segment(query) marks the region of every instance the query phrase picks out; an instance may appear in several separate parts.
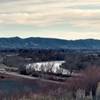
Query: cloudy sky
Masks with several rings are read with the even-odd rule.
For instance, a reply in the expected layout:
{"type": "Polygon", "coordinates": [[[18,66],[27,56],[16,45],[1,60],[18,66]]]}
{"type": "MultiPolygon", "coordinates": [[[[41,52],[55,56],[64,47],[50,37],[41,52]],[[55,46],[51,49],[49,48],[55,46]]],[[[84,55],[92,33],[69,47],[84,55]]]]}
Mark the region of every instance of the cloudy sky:
{"type": "Polygon", "coordinates": [[[24,38],[27,37],[48,37],[55,38],[72,39],[76,39],[93,38],[100,39],[100,0],[0,0],[0,37],[10,37],[19,36],[24,38]]]}

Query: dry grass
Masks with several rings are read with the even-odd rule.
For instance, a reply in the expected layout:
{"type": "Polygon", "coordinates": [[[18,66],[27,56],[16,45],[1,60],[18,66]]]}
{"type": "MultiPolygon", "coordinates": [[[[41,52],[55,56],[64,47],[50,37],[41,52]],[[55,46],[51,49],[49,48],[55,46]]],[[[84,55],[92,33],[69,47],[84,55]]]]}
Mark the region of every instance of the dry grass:
{"type": "MultiPolygon", "coordinates": [[[[0,100],[94,100],[92,99],[92,95],[90,95],[86,97],[84,92],[88,87],[91,88],[90,91],[91,93],[91,90],[96,83],[97,86],[97,84],[100,80],[100,68],[95,67],[91,67],[91,69],[89,66],[89,68],[82,72],[83,73],[85,77],[81,76],[83,77],[79,77],[75,78],[76,77],[70,78],[68,79],[63,86],[61,84],[57,84],[51,83],[53,84],[46,82],[42,82],[43,84],[40,85],[41,82],[39,83],[37,82],[39,85],[39,86],[43,87],[43,91],[37,94],[35,94],[31,92],[29,93],[30,92],[26,93],[23,93],[19,94],[21,93],[12,94],[11,96],[7,95],[7,97],[4,93],[4,95],[0,95],[0,100]],[[73,96],[73,91],[76,95],[76,99],[73,96]]],[[[97,100],[100,100],[100,89],[96,90],[98,91],[97,100]]]]}
{"type": "MultiPolygon", "coordinates": [[[[51,93],[47,94],[33,94],[32,92],[28,93],[16,94],[9,96],[5,96],[7,95],[0,97],[0,100],[94,100],[92,98],[92,96],[88,96],[86,97],[82,94],[84,94],[84,91],[83,90],[79,90],[79,92],[77,92],[77,94],[76,98],[77,99],[73,98],[72,93],[73,92],[63,91],[60,89],[56,91],[52,91],[51,93]]],[[[100,100],[99,98],[98,100],[100,100]]]]}

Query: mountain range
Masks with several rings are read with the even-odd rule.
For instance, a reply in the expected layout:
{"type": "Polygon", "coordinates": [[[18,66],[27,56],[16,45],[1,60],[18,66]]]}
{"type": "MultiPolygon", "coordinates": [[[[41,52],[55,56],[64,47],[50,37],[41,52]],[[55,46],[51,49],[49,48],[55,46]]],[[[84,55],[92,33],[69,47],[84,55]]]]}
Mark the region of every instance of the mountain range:
{"type": "Polygon", "coordinates": [[[33,37],[22,39],[24,38],[15,37],[11,37],[13,38],[0,38],[0,49],[100,49],[100,40],[92,39],[76,40],[65,40],[61,39],[45,38],[33,37]]]}

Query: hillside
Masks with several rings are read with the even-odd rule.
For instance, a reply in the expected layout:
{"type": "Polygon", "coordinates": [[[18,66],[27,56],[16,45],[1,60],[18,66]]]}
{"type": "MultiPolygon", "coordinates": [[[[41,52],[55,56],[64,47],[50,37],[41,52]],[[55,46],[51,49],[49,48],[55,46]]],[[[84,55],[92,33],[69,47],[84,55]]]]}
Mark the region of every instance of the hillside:
{"type": "Polygon", "coordinates": [[[11,38],[0,38],[0,47],[1,51],[3,49],[35,49],[33,48],[40,49],[100,49],[100,40],[87,39],[83,40],[72,40],[74,41],[70,40],[63,40],[59,39],[45,38],[34,38],[32,37],[23,39],[18,37],[15,37],[11,38]]]}

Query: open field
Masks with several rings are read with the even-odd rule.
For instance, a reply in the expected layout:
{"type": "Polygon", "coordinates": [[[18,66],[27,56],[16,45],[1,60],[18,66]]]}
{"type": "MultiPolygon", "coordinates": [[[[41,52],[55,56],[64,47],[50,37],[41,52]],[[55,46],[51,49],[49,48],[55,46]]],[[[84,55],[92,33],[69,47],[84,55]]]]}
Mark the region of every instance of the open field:
{"type": "Polygon", "coordinates": [[[56,51],[51,53],[51,55],[56,60],[50,60],[49,55],[50,50],[49,52],[48,50],[46,54],[41,55],[40,50],[35,56],[35,50],[33,54],[29,52],[24,52],[20,54],[20,52],[16,54],[9,52],[11,53],[4,53],[0,55],[2,55],[0,58],[1,59],[0,66],[0,100],[95,100],[99,98],[99,96],[100,86],[98,85],[100,81],[100,54],[95,52],[96,53],[91,54],[83,53],[78,53],[74,52],[70,53],[60,52],[56,51]],[[53,53],[57,53],[57,58],[55,57],[53,53]],[[66,57],[62,60],[64,53],[66,57]]]}
{"type": "MultiPolygon", "coordinates": [[[[20,75],[16,73],[2,72],[0,72],[0,78],[1,76],[0,83],[0,89],[2,89],[0,93],[1,100],[3,100],[5,98],[8,100],[9,97],[10,99],[11,100],[73,100],[73,93],[77,93],[76,96],[77,96],[77,100],[92,100],[92,96],[90,95],[86,97],[84,93],[85,91],[84,92],[85,87],[84,87],[86,84],[86,80],[83,80],[84,76],[78,75],[80,76],[75,76],[67,78],[65,82],[59,82],[53,81],[42,79],[37,78],[29,76],[24,75],[20,75]],[[6,88],[2,88],[3,85],[6,85],[4,86],[6,88]],[[7,86],[9,83],[9,85],[7,88],[6,84],[7,86]],[[8,93],[10,92],[11,94],[8,93]],[[8,88],[8,90],[6,89],[8,88]],[[80,98],[82,99],[79,99],[80,98]]],[[[98,98],[99,96],[99,91],[98,93],[98,98]]]]}

